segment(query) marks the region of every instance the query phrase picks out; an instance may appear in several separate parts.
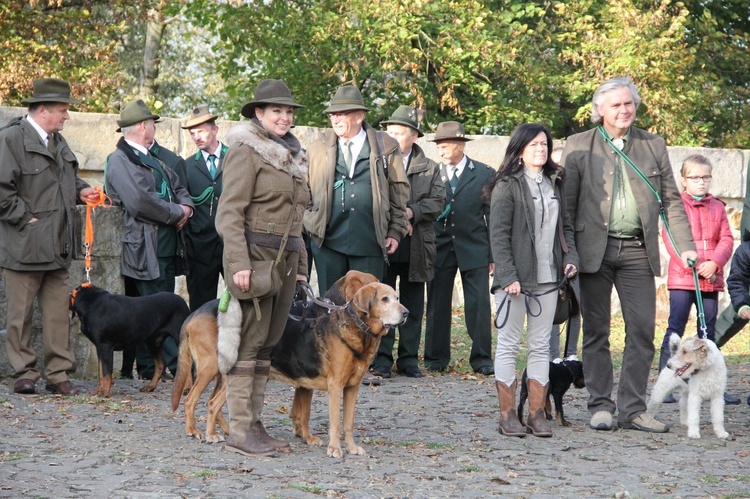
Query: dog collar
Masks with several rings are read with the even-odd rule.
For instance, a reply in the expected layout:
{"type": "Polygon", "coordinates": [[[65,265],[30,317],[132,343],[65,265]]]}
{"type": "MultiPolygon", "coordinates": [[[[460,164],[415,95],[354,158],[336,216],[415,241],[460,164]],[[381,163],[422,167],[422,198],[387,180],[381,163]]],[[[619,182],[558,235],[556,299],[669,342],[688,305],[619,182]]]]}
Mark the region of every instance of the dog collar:
{"type": "Polygon", "coordinates": [[[371,331],[369,326],[360,318],[357,312],[351,304],[351,302],[346,304],[346,310],[349,315],[355,323],[357,327],[366,333],[374,336],[371,331]]]}

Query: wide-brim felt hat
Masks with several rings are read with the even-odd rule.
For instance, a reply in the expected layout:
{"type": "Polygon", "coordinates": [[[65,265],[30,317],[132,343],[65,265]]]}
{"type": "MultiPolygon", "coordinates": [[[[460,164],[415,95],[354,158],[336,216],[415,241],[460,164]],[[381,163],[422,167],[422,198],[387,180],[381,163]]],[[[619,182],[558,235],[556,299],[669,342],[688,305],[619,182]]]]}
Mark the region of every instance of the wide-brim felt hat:
{"type": "Polygon", "coordinates": [[[419,122],[417,120],[417,112],[412,106],[401,105],[391,116],[388,120],[381,122],[381,125],[387,126],[388,125],[401,125],[409,127],[417,131],[418,137],[422,137],[424,135],[420,128],[419,122]]]}
{"type": "Polygon", "coordinates": [[[442,122],[438,124],[434,138],[429,141],[436,142],[444,140],[463,141],[465,142],[473,140],[465,135],[463,127],[461,123],[454,121],[449,121],[445,122],[442,122]]]}
{"type": "Polygon", "coordinates": [[[304,106],[295,102],[292,98],[290,90],[283,80],[277,79],[264,79],[259,82],[254,93],[253,100],[242,107],[241,112],[242,116],[249,118],[255,117],[254,111],[255,107],[267,105],[271,104],[287,106],[294,108],[304,108],[304,106]]]}
{"type": "Polygon", "coordinates": [[[190,115],[186,119],[184,123],[181,127],[183,129],[189,129],[196,126],[209,121],[215,120],[219,117],[213,114],[209,111],[208,107],[204,105],[200,105],[191,110],[190,115]]]}
{"type": "Polygon", "coordinates": [[[122,108],[120,115],[120,118],[117,122],[118,127],[116,131],[121,133],[121,129],[125,127],[131,126],[149,119],[153,119],[157,122],[159,122],[161,116],[153,114],[142,99],[136,99],[138,100],[132,101],[122,108]]]}
{"type": "Polygon", "coordinates": [[[324,110],[325,114],[358,110],[369,111],[369,110],[365,105],[360,90],[356,87],[351,85],[347,85],[338,88],[333,98],[330,103],[328,108],[324,110]]]}
{"type": "Polygon", "coordinates": [[[77,104],[82,101],[71,97],[71,88],[68,82],[61,79],[53,78],[41,78],[33,81],[33,92],[32,97],[26,98],[22,100],[23,103],[30,104],[44,102],[53,102],[73,104],[77,104]]]}

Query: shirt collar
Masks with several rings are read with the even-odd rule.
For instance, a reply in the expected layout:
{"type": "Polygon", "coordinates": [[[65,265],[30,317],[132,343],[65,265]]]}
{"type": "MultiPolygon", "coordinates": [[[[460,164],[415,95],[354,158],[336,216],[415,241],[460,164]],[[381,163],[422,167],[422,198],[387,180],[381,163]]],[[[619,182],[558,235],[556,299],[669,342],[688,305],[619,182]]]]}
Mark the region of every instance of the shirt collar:
{"type": "Polygon", "coordinates": [[[221,158],[222,144],[219,140],[217,147],[213,152],[209,152],[202,150],[201,151],[204,161],[207,162],[210,155],[213,154],[217,158],[221,158]]]}
{"type": "Polygon", "coordinates": [[[148,149],[141,145],[131,141],[125,138],[126,143],[132,147],[132,148],[146,156],[149,154],[148,149]]]}
{"type": "Polygon", "coordinates": [[[356,149],[361,150],[362,147],[367,137],[366,133],[363,126],[355,137],[350,139],[346,139],[339,137],[338,140],[339,146],[343,147],[345,141],[350,140],[352,144],[351,146],[353,150],[356,149]]]}
{"type": "Polygon", "coordinates": [[[26,118],[35,130],[36,130],[45,146],[47,146],[48,140],[48,135],[38,123],[36,123],[30,115],[27,115],[26,118]]]}
{"type": "Polygon", "coordinates": [[[448,168],[455,168],[455,173],[460,176],[467,165],[468,159],[466,155],[464,155],[457,165],[453,166],[448,166],[448,168]]]}

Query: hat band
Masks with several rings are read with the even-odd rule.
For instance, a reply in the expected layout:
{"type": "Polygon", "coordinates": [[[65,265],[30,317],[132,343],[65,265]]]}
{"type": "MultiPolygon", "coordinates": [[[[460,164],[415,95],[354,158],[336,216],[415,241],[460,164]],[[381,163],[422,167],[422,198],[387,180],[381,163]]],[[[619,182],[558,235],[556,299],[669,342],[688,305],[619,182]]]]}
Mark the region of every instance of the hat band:
{"type": "Polygon", "coordinates": [[[37,99],[42,98],[70,98],[70,94],[56,93],[46,93],[44,94],[35,94],[31,97],[37,99]]]}

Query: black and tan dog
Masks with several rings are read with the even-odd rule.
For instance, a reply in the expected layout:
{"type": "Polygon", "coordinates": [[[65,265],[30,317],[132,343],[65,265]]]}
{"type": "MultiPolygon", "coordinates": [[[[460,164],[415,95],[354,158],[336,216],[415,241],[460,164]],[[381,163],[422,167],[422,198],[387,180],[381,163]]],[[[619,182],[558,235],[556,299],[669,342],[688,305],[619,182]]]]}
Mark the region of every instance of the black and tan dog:
{"type": "Polygon", "coordinates": [[[91,393],[104,397],[109,397],[113,381],[113,372],[114,351],[120,351],[129,346],[145,342],[155,361],[154,377],[140,391],[149,392],[154,390],[165,368],[165,364],[161,349],[167,336],[172,336],[177,342],[181,325],[189,315],[189,309],[184,299],[173,293],[164,292],[142,297],[130,297],[112,294],[105,290],[91,285],[83,284],[71,292],[69,307],[73,317],[79,315],[81,331],[95,346],[98,355],[99,379],[97,389],[91,393]]]}
{"type": "MultiPolygon", "coordinates": [[[[294,433],[305,439],[308,444],[322,445],[322,440],[310,433],[309,424],[313,389],[328,391],[330,416],[328,455],[341,458],[340,432],[341,428],[340,410],[343,393],[344,435],[347,451],[354,454],[364,454],[364,450],[355,443],[353,435],[355,404],[361,382],[378,348],[381,338],[390,328],[405,322],[408,312],[398,301],[395,291],[390,286],[379,283],[372,275],[351,271],[332,287],[326,295],[331,300],[346,304],[320,314],[312,308],[312,320],[289,320],[282,338],[272,354],[271,378],[287,382],[296,386],[291,413],[294,433]]],[[[226,399],[225,384],[219,379],[218,329],[237,329],[238,321],[207,310],[200,315],[197,310],[183,327],[179,366],[190,362],[190,356],[197,364],[197,379],[185,401],[186,431],[189,435],[201,436],[195,427],[194,412],[195,404],[210,380],[216,378],[219,389],[215,389],[209,404],[207,439],[217,440],[214,423],[219,422],[226,434],[220,410],[226,399]],[[197,381],[202,378],[209,381],[197,381]]],[[[185,371],[180,366],[173,390],[172,407],[176,410],[186,382],[180,374],[185,371]]],[[[232,314],[232,300],[227,315],[232,314]]]]}
{"type": "MultiPolygon", "coordinates": [[[[572,385],[578,388],[584,388],[585,386],[582,361],[574,360],[564,360],[558,363],[550,362],[549,373],[549,385],[547,393],[547,398],[545,406],[545,414],[547,419],[551,421],[552,417],[550,398],[554,399],[556,418],[558,425],[563,426],[570,426],[570,423],[565,420],[563,409],[563,396],[572,385]]],[[[527,371],[524,369],[522,377],[520,398],[517,411],[520,422],[523,424],[523,409],[528,396],[527,381],[527,371]]]]}

